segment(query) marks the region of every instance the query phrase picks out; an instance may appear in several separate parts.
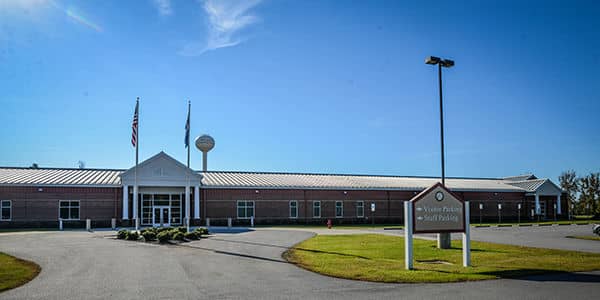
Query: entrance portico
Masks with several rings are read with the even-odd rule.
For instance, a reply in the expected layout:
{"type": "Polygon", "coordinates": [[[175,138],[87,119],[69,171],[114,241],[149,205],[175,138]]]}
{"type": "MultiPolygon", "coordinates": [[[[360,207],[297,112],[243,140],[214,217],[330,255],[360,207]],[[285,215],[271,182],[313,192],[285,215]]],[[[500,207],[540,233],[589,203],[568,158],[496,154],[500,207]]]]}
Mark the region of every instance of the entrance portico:
{"type": "Polygon", "coordinates": [[[140,225],[153,226],[185,225],[187,220],[191,219],[191,199],[193,186],[194,208],[193,219],[200,219],[200,186],[202,176],[163,152],[156,155],[144,161],[137,166],[126,171],[120,175],[123,188],[122,216],[124,220],[133,220],[140,219],[140,225]],[[132,208],[130,217],[130,203],[132,208]]]}
{"type": "Polygon", "coordinates": [[[541,179],[539,180],[530,180],[531,182],[528,188],[530,192],[525,194],[528,196],[533,196],[534,202],[534,211],[536,215],[543,219],[545,219],[551,216],[555,218],[562,213],[561,197],[563,190],[547,179],[541,179]],[[547,200],[541,201],[543,196],[546,199],[551,197],[551,200],[547,200]],[[551,211],[551,214],[547,213],[551,211]]]}

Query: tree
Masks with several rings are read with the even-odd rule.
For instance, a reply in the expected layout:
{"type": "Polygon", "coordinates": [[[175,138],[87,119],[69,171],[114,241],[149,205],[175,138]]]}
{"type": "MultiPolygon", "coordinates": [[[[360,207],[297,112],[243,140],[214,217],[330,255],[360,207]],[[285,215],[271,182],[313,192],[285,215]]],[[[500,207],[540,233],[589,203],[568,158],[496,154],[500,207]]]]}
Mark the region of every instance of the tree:
{"type": "Polygon", "coordinates": [[[81,160],[79,160],[78,163],[78,168],[81,169],[85,169],[85,162],[81,160]]]}
{"type": "Polygon", "coordinates": [[[563,190],[567,192],[568,203],[573,203],[578,200],[576,198],[578,191],[578,181],[575,170],[569,170],[562,173],[559,177],[560,186],[563,190]]]}
{"type": "Polygon", "coordinates": [[[600,215],[600,173],[592,173],[587,176],[579,179],[578,184],[580,194],[579,201],[580,205],[583,206],[585,213],[589,213],[595,215],[600,215]]]}

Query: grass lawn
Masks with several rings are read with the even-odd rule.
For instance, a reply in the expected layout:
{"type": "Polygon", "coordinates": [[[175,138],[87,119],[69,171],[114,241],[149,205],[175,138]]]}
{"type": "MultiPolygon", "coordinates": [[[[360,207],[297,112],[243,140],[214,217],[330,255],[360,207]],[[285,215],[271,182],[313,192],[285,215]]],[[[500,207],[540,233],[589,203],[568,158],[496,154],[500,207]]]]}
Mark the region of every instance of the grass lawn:
{"type": "Polygon", "coordinates": [[[14,288],[24,284],[28,282],[37,276],[41,270],[39,266],[35,263],[19,259],[9,255],[0,252],[0,292],[6,290],[14,288]]]}
{"type": "Polygon", "coordinates": [[[586,220],[590,220],[595,216],[593,215],[575,215],[573,216],[575,219],[586,220]]]}
{"type": "Polygon", "coordinates": [[[408,271],[404,269],[404,238],[400,237],[371,234],[363,235],[339,235],[335,236],[319,235],[305,241],[288,250],[284,255],[287,260],[309,270],[331,276],[359,280],[386,282],[449,282],[505,278],[553,272],[570,272],[596,270],[600,270],[600,254],[514,246],[472,241],[471,246],[472,267],[462,268],[462,252],[460,241],[452,241],[453,249],[437,250],[435,241],[414,239],[414,270],[408,271]],[[431,263],[441,261],[446,263],[431,263]]]}
{"type": "Polygon", "coordinates": [[[581,239],[586,240],[591,240],[600,241],[600,236],[567,236],[567,238],[581,239]]]}

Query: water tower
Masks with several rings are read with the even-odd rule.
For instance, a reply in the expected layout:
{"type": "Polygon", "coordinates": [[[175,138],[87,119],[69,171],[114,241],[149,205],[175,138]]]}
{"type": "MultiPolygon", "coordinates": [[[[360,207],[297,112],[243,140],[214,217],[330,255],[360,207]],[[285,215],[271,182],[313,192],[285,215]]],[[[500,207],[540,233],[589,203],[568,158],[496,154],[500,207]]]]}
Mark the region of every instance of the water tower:
{"type": "Polygon", "coordinates": [[[215,144],[215,142],[213,138],[209,135],[204,134],[200,136],[195,139],[195,144],[198,150],[199,149],[203,154],[203,171],[207,171],[207,155],[210,150],[214,148],[215,144]]]}

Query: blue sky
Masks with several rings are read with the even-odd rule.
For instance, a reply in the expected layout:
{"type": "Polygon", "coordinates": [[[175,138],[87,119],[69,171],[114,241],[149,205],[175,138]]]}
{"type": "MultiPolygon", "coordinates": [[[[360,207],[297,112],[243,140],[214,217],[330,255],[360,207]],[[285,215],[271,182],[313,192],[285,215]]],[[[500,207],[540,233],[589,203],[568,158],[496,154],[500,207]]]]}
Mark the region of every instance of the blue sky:
{"type": "MultiPolygon", "coordinates": [[[[209,132],[217,142],[209,157],[210,170],[278,171],[415,175],[440,175],[437,70],[423,63],[426,56],[435,55],[454,59],[457,66],[444,72],[447,176],[496,177],[530,172],[554,179],[565,169],[574,169],[579,173],[600,172],[600,102],[598,90],[600,83],[600,5],[595,1],[325,1],[260,0],[244,1],[96,1],[0,0],[0,166],[28,166],[34,162],[47,167],[75,167],[80,159],[90,168],[127,168],[134,164],[134,150],[130,143],[132,117],[136,96],[140,97],[140,156],[142,160],[162,150],[183,162],[187,156],[183,143],[187,101],[192,100],[192,137],[209,132]]],[[[192,148],[192,167],[201,168],[201,154],[192,148]]]]}

